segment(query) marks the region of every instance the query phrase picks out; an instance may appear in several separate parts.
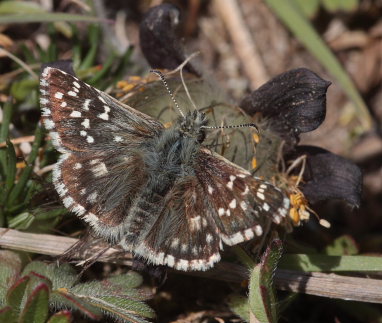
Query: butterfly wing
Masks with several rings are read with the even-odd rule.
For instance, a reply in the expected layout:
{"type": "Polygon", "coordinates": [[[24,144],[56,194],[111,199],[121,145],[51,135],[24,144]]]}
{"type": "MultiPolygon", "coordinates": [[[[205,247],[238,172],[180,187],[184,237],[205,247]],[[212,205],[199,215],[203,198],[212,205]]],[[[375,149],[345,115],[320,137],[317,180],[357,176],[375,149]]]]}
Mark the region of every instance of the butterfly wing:
{"type": "Polygon", "coordinates": [[[177,181],[165,197],[164,206],[160,214],[144,239],[136,248],[135,252],[153,264],[170,266],[180,270],[207,270],[220,260],[220,251],[223,247],[222,242],[232,245],[251,239],[256,236],[261,236],[266,223],[272,221],[280,223],[287,213],[289,206],[289,201],[281,191],[272,184],[257,178],[253,178],[249,172],[231,163],[224,158],[203,148],[195,159],[195,176],[186,177],[177,181]]]}
{"type": "Polygon", "coordinates": [[[40,100],[44,125],[49,130],[53,143],[57,150],[63,153],[53,172],[53,182],[65,206],[89,223],[102,237],[118,241],[125,231],[126,221],[126,216],[134,198],[145,184],[147,180],[147,175],[142,167],[142,160],[139,150],[140,145],[156,136],[162,131],[163,127],[161,123],[117,101],[108,95],[79,80],[74,76],[58,69],[47,67],[42,73],[40,83],[40,100]]]}
{"type": "Polygon", "coordinates": [[[134,252],[146,259],[151,263],[159,265],[167,265],[175,268],[179,270],[206,270],[214,265],[214,263],[220,260],[219,248],[222,247],[220,238],[217,234],[217,228],[212,220],[212,211],[206,203],[203,191],[195,175],[179,179],[165,196],[160,213],[141,243],[134,248],[134,252]]]}
{"type": "Polygon", "coordinates": [[[266,223],[272,221],[278,224],[285,218],[289,209],[289,199],[283,194],[281,190],[270,183],[259,178],[253,177],[249,172],[230,162],[223,157],[206,149],[202,149],[199,154],[197,160],[196,175],[202,187],[209,204],[214,211],[213,218],[215,223],[218,228],[219,234],[224,243],[228,245],[234,245],[244,241],[249,240],[256,236],[261,236],[266,223]]]}
{"type": "Polygon", "coordinates": [[[133,148],[139,146],[144,140],[158,135],[163,128],[162,124],[154,119],[116,100],[110,96],[81,81],[74,76],[56,68],[46,67],[42,73],[40,83],[40,103],[42,107],[42,114],[45,127],[49,130],[56,149],[63,153],[70,152],[101,151],[123,147],[133,148]]]}

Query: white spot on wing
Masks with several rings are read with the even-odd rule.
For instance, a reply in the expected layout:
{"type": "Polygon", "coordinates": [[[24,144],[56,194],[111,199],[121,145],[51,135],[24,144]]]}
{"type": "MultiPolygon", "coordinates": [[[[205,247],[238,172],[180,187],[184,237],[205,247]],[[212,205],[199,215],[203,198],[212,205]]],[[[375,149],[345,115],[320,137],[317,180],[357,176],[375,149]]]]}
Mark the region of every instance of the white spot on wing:
{"type": "Polygon", "coordinates": [[[248,206],[248,205],[245,201],[241,201],[240,204],[240,206],[243,211],[247,210],[248,206]]]}
{"type": "Polygon", "coordinates": [[[75,96],[73,97],[77,96],[77,93],[73,91],[69,91],[68,94],[70,96],[75,96]]]}
{"type": "Polygon", "coordinates": [[[187,270],[189,266],[189,261],[188,261],[184,259],[179,259],[175,266],[176,269],[180,270],[187,271],[187,270]]]}
{"type": "Polygon", "coordinates": [[[99,221],[98,217],[94,214],[90,212],[86,214],[83,218],[84,220],[92,225],[97,223],[99,221]]]}
{"type": "Polygon", "coordinates": [[[104,175],[108,173],[107,167],[106,167],[105,163],[101,162],[98,163],[98,164],[94,166],[91,170],[96,177],[99,177],[104,175]]]}
{"type": "Polygon", "coordinates": [[[265,197],[263,193],[259,192],[256,193],[256,194],[258,198],[262,199],[263,201],[265,198],[265,197]]]}
{"type": "Polygon", "coordinates": [[[73,198],[72,198],[69,196],[68,196],[63,199],[63,203],[66,208],[69,208],[74,202],[73,198]]]}
{"type": "Polygon", "coordinates": [[[78,118],[82,116],[81,112],[73,110],[71,114],[70,113],[70,117],[78,118]]]}
{"type": "Polygon", "coordinates": [[[74,167],[74,169],[76,169],[77,170],[82,168],[82,164],[80,163],[76,163],[74,167]]]}
{"type": "Polygon", "coordinates": [[[198,215],[198,216],[190,218],[191,223],[190,223],[191,225],[190,229],[193,231],[197,231],[201,229],[201,216],[198,215]]]}
{"type": "Polygon", "coordinates": [[[92,203],[96,202],[97,196],[98,198],[98,193],[96,192],[94,192],[87,197],[87,202],[88,200],[91,204],[92,203]]]}
{"type": "Polygon", "coordinates": [[[256,225],[258,226],[255,226],[255,232],[257,236],[261,236],[263,232],[262,227],[260,225],[256,225]]]}
{"type": "Polygon", "coordinates": [[[48,82],[44,79],[40,79],[40,85],[41,87],[45,87],[49,85],[48,82]]]}
{"type": "Polygon", "coordinates": [[[236,199],[234,199],[230,202],[229,206],[231,209],[235,209],[237,204],[236,201],[236,199]]]}
{"type": "Polygon", "coordinates": [[[87,136],[87,138],[86,139],[88,143],[93,143],[94,142],[94,138],[91,136],[87,136]]]}
{"type": "Polygon", "coordinates": [[[110,111],[110,107],[106,106],[104,106],[105,112],[101,114],[98,115],[98,117],[106,121],[109,119],[109,114],[108,114],[110,111]]]}
{"type": "Polygon", "coordinates": [[[254,233],[252,229],[247,229],[244,231],[244,235],[247,240],[249,240],[253,238],[254,237],[254,233]]]}
{"type": "Polygon", "coordinates": [[[121,136],[115,136],[114,139],[115,142],[122,142],[123,140],[121,136]]]}
{"type": "Polygon", "coordinates": [[[243,196],[248,194],[249,190],[248,186],[246,185],[245,184],[245,189],[241,194],[242,196],[243,194],[243,196]]]}
{"type": "Polygon", "coordinates": [[[88,129],[89,127],[90,129],[90,123],[89,119],[84,119],[84,121],[80,124],[83,126],[88,129]]]}
{"type": "Polygon", "coordinates": [[[77,204],[73,207],[72,207],[71,211],[75,213],[79,216],[82,216],[86,211],[84,207],[78,204],[77,204]]]}
{"type": "Polygon", "coordinates": [[[47,105],[49,102],[49,100],[45,98],[40,98],[40,104],[43,105],[47,105]]]}
{"type": "Polygon", "coordinates": [[[177,248],[179,244],[179,239],[178,238],[174,238],[171,243],[171,247],[173,248],[177,248]]]}
{"type": "Polygon", "coordinates": [[[91,101],[90,99],[86,99],[83,105],[83,109],[87,111],[89,110],[89,105],[91,101]]]}
{"type": "Polygon", "coordinates": [[[58,99],[62,99],[63,95],[64,94],[60,92],[56,92],[54,96],[54,97],[58,99]]]}
{"type": "Polygon", "coordinates": [[[168,266],[173,267],[174,267],[175,262],[175,258],[171,255],[167,255],[164,261],[165,261],[165,264],[166,262],[168,266]]]}
{"type": "Polygon", "coordinates": [[[44,125],[47,130],[50,130],[54,128],[55,127],[55,123],[51,120],[49,119],[45,119],[44,121],[44,125]]]}
{"type": "Polygon", "coordinates": [[[244,237],[241,232],[238,232],[234,234],[230,237],[230,241],[232,245],[234,245],[244,241],[244,237]]]}

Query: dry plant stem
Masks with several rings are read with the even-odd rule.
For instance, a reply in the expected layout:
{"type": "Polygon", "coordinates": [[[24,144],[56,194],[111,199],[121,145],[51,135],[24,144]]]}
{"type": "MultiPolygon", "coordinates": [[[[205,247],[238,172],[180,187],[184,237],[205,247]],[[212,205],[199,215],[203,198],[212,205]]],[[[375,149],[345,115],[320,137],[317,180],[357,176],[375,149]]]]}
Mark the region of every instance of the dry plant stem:
{"type": "Polygon", "coordinates": [[[230,35],[237,53],[240,59],[244,71],[246,72],[251,84],[252,89],[256,89],[266,82],[269,78],[267,71],[265,69],[263,62],[251,35],[245,23],[245,21],[238,4],[236,0],[213,0],[214,10],[220,15],[230,35]]]}
{"type": "Polygon", "coordinates": [[[38,76],[30,67],[17,57],[5,49],[4,48],[0,48],[0,53],[3,53],[14,61],[19,65],[35,79],[38,80],[39,77],[38,76]]]}
{"type": "MultiPolygon", "coordinates": [[[[10,140],[13,145],[18,144],[20,144],[26,142],[34,142],[35,138],[35,136],[23,136],[25,137],[21,137],[15,138],[10,140]]],[[[0,148],[6,147],[7,145],[7,143],[5,142],[1,142],[0,144],[0,148]]]]}
{"type": "MultiPolygon", "coordinates": [[[[316,272],[308,273],[298,271],[280,270],[276,271],[274,282],[277,289],[289,291],[297,292],[326,297],[375,303],[382,303],[382,280],[336,275],[338,274],[328,274],[316,272]]],[[[78,239],[53,235],[28,233],[10,229],[0,228],[0,247],[5,248],[53,256],[59,256],[76,243],[78,239]]],[[[213,269],[206,272],[187,272],[175,271],[179,274],[190,275],[215,279],[233,282],[241,282],[248,279],[249,275],[248,269],[241,265],[223,262],[219,262],[213,269]]],[[[105,253],[101,255],[97,261],[115,263],[131,266],[132,262],[132,255],[115,248],[109,248],[105,253]]],[[[76,255],[77,260],[89,259],[93,255],[100,252],[106,245],[95,244],[88,249],[85,254],[76,255]]]]}

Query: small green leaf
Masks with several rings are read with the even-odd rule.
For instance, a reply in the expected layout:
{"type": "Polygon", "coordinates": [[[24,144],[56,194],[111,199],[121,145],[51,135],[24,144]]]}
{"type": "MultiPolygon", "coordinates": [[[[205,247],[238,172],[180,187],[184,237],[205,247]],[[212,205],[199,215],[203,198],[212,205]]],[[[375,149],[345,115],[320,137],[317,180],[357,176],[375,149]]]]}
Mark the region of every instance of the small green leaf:
{"type": "Polygon", "coordinates": [[[10,306],[6,306],[6,307],[0,309],[0,322],[8,323],[15,322],[16,320],[17,314],[10,306]]]}
{"type": "Polygon", "coordinates": [[[14,229],[23,230],[28,229],[35,219],[35,218],[32,213],[26,212],[24,212],[20,214],[8,220],[8,227],[14,229]]]}
{"type": "Polygon", "coordinates": [[[359,253],[359,250],[354,239],[351,236],[347,235],[343,235],[336,239],[329,245],[325,248],[325,253],[328,255],[332,256],[351,255],[355,255],[359,253]]]}
{"type": "Polygon", "coordinates": [[[49,264],[39,261],[33,261],[26,266],[23,271],[23,275],[29,274],[33,272],[37,273],[46,277],[52,282],[52,288],[53,290],[61,288],[68,288],[73,286],[77,279],[76,273],[72,266],[66,263],[62,264],[59,267],[56,263],[49,264]]]}
{"type": "Polygon", "coordinates": [[[31,322],[36,323],[45,323],[48,316],[49,306],[49,296],[50,290],[48,286],[44,283],[40,283],[40,284],[36,286],[32,292],[28,297],[23,310],[20,315],[19,323],[29,323],[31,322]]]}
{"type": "Polygon", "coordinates": [[[154,311],[147,305],[145,303],[133,300],[126,297],[110,296],[103,296],[99,297],[86,297],[82,299],[85,300],[90,304],[100,309],[106,314],[118,319],[128,321],[128,322],[136,320],[138,322],[146,322],[145,318],[151,318],[155,317],[154,311]]]}
{"type": "Polygon", "coordinates": [[[56,304],[60,304],[60,306],[64,306],[71,309],[80,311],[83,314],[94,320],[99,320],[102,316],[102,312],[94,306],[90,305],[87,301],[71,293],[65,288],[61,288],[56,290],[52,292],[53,299],[56,304]]]}
{"type": "Polygon", "coordinates": [[[15,283],[19,276],[22,266],[22,262],[20,256],[16,253],[11,251],[5,250],[0,250],[0,306],[4,305],[6,301],[6,294],[9,287],[15,283]]]}
{"type": "Polygon", "coordinates": [[[48,211],[38,208],[33,210],[33,214],[36,219],[37,220],[41,221],[54,219],[62,215],[64,215],[68,213],[68,210],[64,208],[56,208],[48,211]]]}
{"type": "Polygon", "coordinates": [[[248,322],[250,321],[250,309],[249,305],[248,298],[241,295],[236,294],[232,294],[228,297],[227,301],[229,308],[238,316],[245,321],[248,322]]]}
{"type": "Polygon", "coordinates": [[[252,313],[259,322],[271,322],[269,323],[277,322],[277,314],[275,290],[273,284],[273,279],[274,273],[282,252],[282,242],[279,240],[273,240],[267,248],[262,258],[261,263],[254,268],[251,274],[249,288],[249,299],[250,309],[252,313]]]}
{"type": "Polygon", "coordinates": [[[345,271],[364,271],[368,272],[377,271],[382,271],[382,257],[362,256],[331,256],[319,254],[286,254],[281,258],[279,266],[280,269],[296,270],[301,270],[305,272],[324,271],[330,271],[334,272],[345,271]]]}
{"type": "Polygon", "coordinates": [[[19,14],[29,14],[45,12],[45,11],[38,3],[27,1],[2,1],[0,4],[0,15],[19,14]]]}
{"type": "Polygon", "coordinates": [[[28,276],[24,276],[18,280],[8,289],[6,297],[6,303],[14,309],[18,311],[20,308],[30,277],[28,276]]]}
{"type": "Polygon", "coordinates": [[[71,312],[67,310],[63,310],[63,311],[58,312],[51,316],[47,323],[68,323],[72,322],[72,316],[71,312]]]}
{"type": "Polygon", "coordinates": [[[45,284],[51,291],[52,284],[50,280],[45,276],[35,272],[30,272],[28,276],[30,277],[26,290],[26,294],[27,296],[33,293],[36,287],[41,285],[42,283],[45,284]]]}
{"type": "Polygon", "coordinates": [[[12,84],[10,92],[12,96],[14,96],[15,99],[19,101],[23,101],[30,95],[32,91],[37,89],[38,85],[38,80],[32,79],[23,79],[19,81],[14,81],[12,84]]]}

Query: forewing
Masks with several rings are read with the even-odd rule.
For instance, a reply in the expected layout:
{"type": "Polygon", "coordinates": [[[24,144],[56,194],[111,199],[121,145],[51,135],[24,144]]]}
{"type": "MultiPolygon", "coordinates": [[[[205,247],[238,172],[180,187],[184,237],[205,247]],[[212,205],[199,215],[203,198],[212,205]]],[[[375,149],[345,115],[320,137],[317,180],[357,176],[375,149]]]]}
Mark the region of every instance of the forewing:
{"type": "Polygon", "coordinates": [[[53,172],[53,182],[65,206],[89,223],[97,233],[110,240],[119,241],[125,230],[128,213],[133,201],[147,181],[147,174],[142,166],[143,162],[139,150],[140,145],[158,135],[163,128],[161,124],[153,119],[131,108],[120,103],[106,94],[77,79],[72,75],[58,69],[48,67],[43,70],[40,82],[41,104],[43,111],[43,119],[45,127],[50,131],[50,135],[56,148],[63,153],[53,172]]]}
{"type": "Polygon", "coordinates": [[[202,149],[198,155],[196,165],[196,175],[203,189],[203,193],[209,204],[213,214],[213,218],[223,242],[229,245],[234,245],[253,238],[262,235],[265,225],[271,221],[279,224],[287,214],[289,207],[289,199],[283,194],[281,190],[270,183],[258,178],[252,176],[249,172],[230,162],[221,156],[204,149],[202,149]]]}
{"type": "Polygon", "coordinates": [[[220,260],[220,255],[219,250],[222,246],[221,240],[218,234],[218,229],[213,220],[212,211],[207,203],[203,190],[195,176],[190,176],[178,180],[170,191],[165,195],[163,206],[159,211],[158,217],[151,227],[147,234],[141,242],[135,249],[135,253],[146,259],[151,263],[158,265],[167,265],[175,268],[179,270],[207,270],[220,260]]]}
{"type": "Polygon", "coordinates": [[[81,81],[74,76],[56,68],[46,67],[41,74],[40,85],[40,102],[42,109],[42,114],[45,127],[50,131],[50,135],[55,146],[60,152],[77,152],[113,149],[121,147],[132,147],[137,146],[146,139],[157,135],[164,128],[158,121],[128,106],[124,105],[105,93],[100,91],[81,81]]]}

